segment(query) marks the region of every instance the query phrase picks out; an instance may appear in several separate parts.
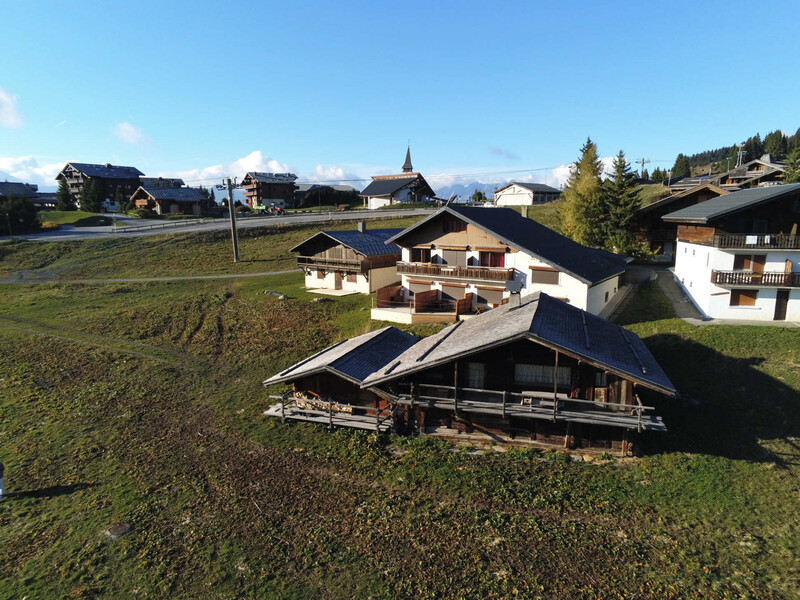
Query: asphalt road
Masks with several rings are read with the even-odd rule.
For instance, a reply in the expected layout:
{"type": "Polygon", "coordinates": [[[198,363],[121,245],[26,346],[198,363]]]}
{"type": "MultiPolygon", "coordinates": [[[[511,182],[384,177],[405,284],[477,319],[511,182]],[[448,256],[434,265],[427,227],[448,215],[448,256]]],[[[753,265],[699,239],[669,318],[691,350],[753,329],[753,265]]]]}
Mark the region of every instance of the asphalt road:
{"type": "MultiPolygon", "coordinates": [[[[13,238],[34,241],[58,241],[132,237],[173,233],[189,233],[228,229],[230,225],[228,219],[219,219],[209,222],[186,224],[179,221],[153,221],[116,216],[117,220],[133,230],[127,232],[117,231],[111,226],[85,227],[77,227],[66,225],[57,231],[16,236],[13,238]],[[152,226],[152,228],[138,229],[144,226],[152,226]]],[[[328,223],[333,221],[426,215],[433,213],[434,209],[402,209],[400,210],[368,210],[294,214],[290,216],[257,216],[237,218],[237,228],[241,229],[281,224],[304,223],[328,223]]],[[[0,241],[7,241],[9,236],[0,236],[0,241]]]]}

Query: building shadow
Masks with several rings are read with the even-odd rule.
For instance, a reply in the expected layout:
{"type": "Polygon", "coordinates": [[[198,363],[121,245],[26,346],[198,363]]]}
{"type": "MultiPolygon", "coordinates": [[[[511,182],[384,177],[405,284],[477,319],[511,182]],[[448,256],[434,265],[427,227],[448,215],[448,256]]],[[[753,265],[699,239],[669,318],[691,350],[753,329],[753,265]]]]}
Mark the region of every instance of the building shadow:
{"type": "Polygon", "coordinates": [[[646,343],[681,394],[681,398],[671,399],[649,394],[643,401],[656,407],[656,412],[663,416],[668,432],[662,435],[644,436],[642,449],[645,454],[669,452],[700,453],[750,461],[800,465],[800,447],[791,439],[800,436],[800,392],[773,377],[755,368],[766,360],[762,357],[732,358],[698,343],[673,334],[659,334],[646,338],[646,343]],[[798,453],[778,453],[765,449],[761,442],[778,441],[798,449],[798,453]]]}
{"type": "Polygon", "coordinates": [[[76,483],[67,485],[57,485],[41,488],[29,490],[15,491],[5,493],[3,497],[5,499],[50,498],[71,494],[92,487],[97,484],[89,483],[76,483]]]}

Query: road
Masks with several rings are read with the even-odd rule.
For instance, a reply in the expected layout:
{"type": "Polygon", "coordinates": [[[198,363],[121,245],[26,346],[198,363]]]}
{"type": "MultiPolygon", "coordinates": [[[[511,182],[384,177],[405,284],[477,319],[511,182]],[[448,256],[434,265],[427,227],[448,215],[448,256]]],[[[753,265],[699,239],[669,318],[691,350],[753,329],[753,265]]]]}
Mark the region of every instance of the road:
{"type": "MultiPolygon", "coordinates": [[[[210,222],[183,224],[179,221],[164,221],[133,219],[126,217],[117,217],[118,222],[124,222],[126,227],[137,228],[141,226],[156,226],[156,228],[125,232],[117,231],[111,226],[85,227],[62,226],[61,230],[55,231],[17,236],[13,238],[34,241],[56,241],[79,240],[120,237],[134,237],[172,233],[184,233],[201,232],[225,229],[229,228],[229,221],[225,219],[217,219],[210,222]]],[[[296,213],[289,216],[272,217],[262,216],[241,217],[237,218],[237,227],[241,229],[274,225],[283,225],[297,223],[328,223],[334,221],[427,215],[433,213],[434,209],[402,209],[400,210],[379,210],[373,211],[365,210],[318,213],[296,213]]],[[[0,236],[0,241],[7,241],[9,236],[0,236]]]]}

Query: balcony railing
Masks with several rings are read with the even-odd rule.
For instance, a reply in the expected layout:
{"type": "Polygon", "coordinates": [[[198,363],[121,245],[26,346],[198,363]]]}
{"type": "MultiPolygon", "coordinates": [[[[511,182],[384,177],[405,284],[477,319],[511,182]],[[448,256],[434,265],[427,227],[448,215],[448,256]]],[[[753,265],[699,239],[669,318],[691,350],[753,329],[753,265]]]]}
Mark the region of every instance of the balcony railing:
{"type": "Polygon", "coordinates": [[[782,234],[715,234],[714,239],[714,246],[720,248],[774,249],[800,249],[800,235],[782,234]]]}
{"type": "Polygon", "coordinates": [[[722,271],[712,270],[711,277],[711,283],[721,286],[773,287],[800,287],[800,273],[770,272],[732,271],[722,271]]]}
{"type": "Polygon", "coordinates": [[[366,270],[363,265],[362,261],[350,259],[335,259],[310,256],[297,256],[298,266],[303,267],[330,269],[359,270],[358,271],[366,270]]]}
{"type": "Polygon", "coordinates": [[[464,279],[499,281],[508,281],[513,279],[513,269],[497,267],[465,266],[458,266],[442,265],[426,263],[419,263],[397,262],[397,274],[423,275],[464,279]]]}

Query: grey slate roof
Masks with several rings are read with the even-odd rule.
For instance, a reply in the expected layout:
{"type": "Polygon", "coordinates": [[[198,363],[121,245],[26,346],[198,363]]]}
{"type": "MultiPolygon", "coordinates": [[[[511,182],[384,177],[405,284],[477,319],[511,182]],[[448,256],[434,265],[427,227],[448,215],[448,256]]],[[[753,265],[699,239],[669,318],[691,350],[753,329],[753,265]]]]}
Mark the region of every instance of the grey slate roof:
{"type": "Polygon", "coordinates": [[[300,252],[301,247],[318,236],[323,235],[349,247],[366,256],[374,256],[390,254],[401,254],[401,248],[393,243],[386,243],[388,239],[403,231],[402,229],[376,229],[363,232],[356,230],[332,231],[321,231],[290,250],[294,252],[300,252]]]}
{"type": "Polygon", "coordinates": [[[494,191],[495,194],[513,185],[516,185],[537,193],[553,193],[560,194],[561,191],[548,185],[540,183],[517,182],[513,181],[494,191]]]}
{"type": "Polygon", "coordinates": [[[262,383],[266,386],[293,381],[299,378],[325,372],[333,373],[357,384],[361,383],[369,375],[380,370],[417,342],[417,338],[393,327],[387,327],[333,345],[277,374],[262,383]]]}
{"type": "Polygon", "coordinates": [[[507,208],[494,208],[447,206],[425,219],[413,225],[388,241],[392,242],[400,241],[407,233],[436,218],[444,212],[448,212],[489,233],[517,249],[526,252],[588,284],[596,283],[623,272],[628,262],[627,258],[606,251],[583,246],[532,220],[521,216],[517,211],[507,208]]]}
{"type": "Polygon", "coordinates": [[[376,179],[369,183],[365,189],[361,192],[360,196],[388,196],[413,183],[418,179],[417,175],[414,176],[376,179]]]}
{"type": "Polygon", "coordinates": [[[277,173],[255,172],[248,172],[245,177],[249,176],[254,180],[265,183],[287,183],[285,184],[293,183],[297,178],[297,176],[291,173],[277,173]]]}
{"type": "Polygon", "coordinates": [[[207,200],[199,188],[183,187],[185,188],[174,188],[159,186],[140,186],[140,189],[144,191],[156,200],[161,201],[184,202],[202,202],[207,200]]]}
{"type": "Polygon", "coordinates": [[[0,182],[0,197],[7,197],[12,196],[15,198],[28,198],[37,194],[29,187],[25,183],[17,182],[0,182]]]}
{"type": "Polygon", "coordinates": [[[128,166],[121,166],[71,162],[67,164],[75,168],[86,176],[91,177],[118,179],[126,179],[137,178],[145,174],[134,167],[128,166]]]}
{"type": "Polygon", "coordinates": [[[542,293],[536,293],[522,299],[520,306],[504,305],[465,321],[454,324],[434,335],[419,341],[388,364],[365,379],[362,387],[368,387],[398,379],[406,375],[505,344],[514,340],[530,340],[567,353],[583,361],[617,374],[650,388],[669,395],[677,395],[676,389],[640,338],[633,333],[615,324],[542,293]]]}
{"type": "Polygon", "coordinates": [[[177,187],[181,187],[185,185],[184,181],[180,178],[158,177],[140,177],[140,185],[147,187],[154,186],[177,187]]]}
{"type": "Polygon", "coordinates": [[[800,183],[795,183],[746,189],[734,192],[664,215],[662,219],[669,222],[687,222],[704,224],[714,219],[737,212],[793,194],[800,193],[800,183]]]}

